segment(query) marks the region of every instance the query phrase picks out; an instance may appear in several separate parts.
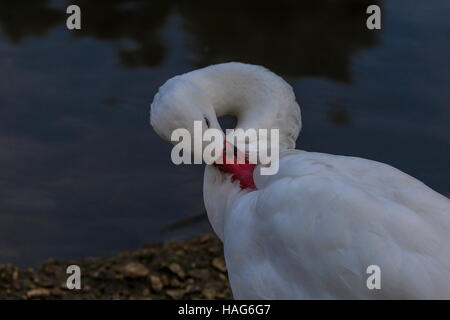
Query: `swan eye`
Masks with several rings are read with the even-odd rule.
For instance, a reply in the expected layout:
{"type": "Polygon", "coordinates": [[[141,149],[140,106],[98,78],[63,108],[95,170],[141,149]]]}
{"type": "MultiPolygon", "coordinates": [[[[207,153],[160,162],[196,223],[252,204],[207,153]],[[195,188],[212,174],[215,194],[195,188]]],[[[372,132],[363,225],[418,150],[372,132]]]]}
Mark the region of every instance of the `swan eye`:
{"type": "Polygon", "coordinates": [[[210,124],[209,120],[205,117],[204,119],[208,128],[210,128],[210,124]]]}

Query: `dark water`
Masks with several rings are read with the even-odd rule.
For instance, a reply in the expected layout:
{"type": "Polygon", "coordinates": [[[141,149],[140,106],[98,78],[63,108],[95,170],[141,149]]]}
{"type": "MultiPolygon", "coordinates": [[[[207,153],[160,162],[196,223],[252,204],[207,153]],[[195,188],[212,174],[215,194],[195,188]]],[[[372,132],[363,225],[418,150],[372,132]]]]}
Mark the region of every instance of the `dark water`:
{"type": "Polygon", "coordinates": [[[172,76],[206,65],[234,60],[264,65],[283,76],[293,85],[303,112],[304,125],[297,148],[323,152],[365,157],[389,163],[418,178],[439,192],[450,192],[450,41],[450,6],[448,0],[430,0],[281,1],[244,3],[240,1],[91,1],[15,1],[0,1],[0,263],[13,263],[21,266],[38,265],[50,257],[71,258],[112,254],[119,251],[136,249],[146,243],[201,234],[210,230],[206,219],[168,233],[161,230],[174,222],[202,213],[202,166],[174,166],[170,160],[171,146],[158,138],[149,125],[148,110],[154,94],[162,83],[172,76]],[[382,31],[370,31],[365,28],[365,10],[369,4],[378,4],[383,8],[382,31]],[[70,32],[65,27],[65,8],[73,2],[82,8],[82,31],[70,32]]]}

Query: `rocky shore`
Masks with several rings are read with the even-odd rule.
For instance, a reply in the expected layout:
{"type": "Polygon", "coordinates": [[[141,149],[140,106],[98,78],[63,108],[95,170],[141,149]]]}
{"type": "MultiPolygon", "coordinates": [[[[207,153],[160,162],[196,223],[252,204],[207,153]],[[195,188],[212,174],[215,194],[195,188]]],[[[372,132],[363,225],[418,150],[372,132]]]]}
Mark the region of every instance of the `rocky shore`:
{"type": "Polygon", "coordinates": [[[77,261],[56,261],[50,260],[38,269],[28,269],[22,270],[10,265],[0,265],[0,299],[177,299],[232,299],[231,291],[229,286],[226,267],[223,257],[223,247],[220,241],[215,237],[208,235],[203,237],[184,242],[168,242],[160,244],[152,244],[133,252],[127,252],[107,259],[95,258],[89,258],[77,261]],[[81,270],[81,290],[68,290],[66,282],[70,275],[66,274],[66,270],[69,265],[78,265],[81,270]]]}

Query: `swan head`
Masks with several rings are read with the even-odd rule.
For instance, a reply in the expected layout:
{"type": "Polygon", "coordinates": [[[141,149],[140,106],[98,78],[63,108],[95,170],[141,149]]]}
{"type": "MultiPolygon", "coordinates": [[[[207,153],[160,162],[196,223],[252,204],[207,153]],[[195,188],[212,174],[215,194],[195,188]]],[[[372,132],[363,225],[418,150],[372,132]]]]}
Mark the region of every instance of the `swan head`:
{"type": "MultiPolygon", "coordinates": [[[[160,88],[151,105],[150,122],[156,132],[165,140],[175,144],[179,142],[177,140],[173,141],[171,138],[174,131],[178,129],[185,129],[189,132],[191,139],[191,150],[195,157],[202,158],[203,152],[208,143],[204,141],[201,149],[194,148],[194,122],[200,122],[202,127],[202,133],[211,128],[218,129],[221,133],[222,130],[213,107],[205,92],[194,83],[178,76],[169,80],[160,88]]],[[[217,154],[217,158],[221,156],[217,154]]]]}
{"type": "Polygon", "coordinates": [[[268,165],[261,160],[258,153],[256,161],[252,156],[256,151],[269,150],[271,154],[278,154],[278,150],[283,150],[293,148],[301,127],[300,111],[292,89],[283,79],[263,67],[238,63],[225,63],[196,70],[170,79],[160,88],[151,105],[150,122],[156,132],[164,139],[175,144],[179,143],[179,139],[172,139],[174,132],[178,129],[187,130],[191,139],[191,151],[194,155],[194,159],[202,159],[205,148],[211,144],[196,135],[196,124],[201,123],[202,134],[208,129],[216,129],[221,134],[220,139],[213,139],[220,143],[221,152],[214,152],[214,164],[220,158],[232,166],[216,166],[223,172],[229,173],[241,182],[241,186],[253,186],[252,180],[247,183],[243,183],[248,177],[252,177],[255,166],[236,166],[241,158],[240,164],[249,164],[246,157],[250,155],[250,163],[268,165]],[[232,115],[238,119],[236,128],[246,132],[250,129],[257,133],[251,136],[241,135],[234,140],[234,133],[225,135],[222,130],[217,118],[224,115],[232,115]],[[239,156],[234,147],[230,148],[227,142],[238,146],[245,153],[239,156]],[[202,149],[195,145],[195,137],[202,140],[202,149]],[[276,138],[272,139],[271,130],[277,131],[276,138]],[[260,142],[265,142],[265,147],[260,148],[260,142]],[[226,160],[231,153],[231,162],[226,160]]]}
{"type": "Polygon", "coordinates": [[[209,128],[215,128],[220,129],[213,107],[203,91],[190,81],[188,81],[179,76],[169,80],[160,88],[151,105],[150,122],[156,132],[165,140],[171,142],[171,135],[177,129],[183,128],[188,130],[192,138],[194,135],[194,121],[201,121],[203,131],[209,128]]]}
{"type": "MultiPolygon", "coordinates": [[[[199,121],[202,125],[202,132],[208,129],[217,129],[223,133],[215,112],[214,108],[203,90],[190,81],[185,80],[181,77],[176,77],[169,80],[160,88],[151,105],[150,122],[156,132],[164,139],[175,144],[178,141],[172,141],[172,133],[178,129],[186,129],[190,134],[193,144],[194,130],[194,122],[199,121]]],[[[256,166],[255,164],[250,164],[246,155],[228,142],[223,134],[223,151],[216,156],[215,160],[221,159],[223,163],[214,162],[214,166],[218,168],[221,172],[231,175],[233,181],[238,180],[243,189],[250,188],[255,188],[253,180],[253,171],[256,166]]],[[[201,158],[204,149],[208,143],[203,142],[203,147],[199,151],[192,147],[191,151],[195,155],[196,151],[201,158]]]]}

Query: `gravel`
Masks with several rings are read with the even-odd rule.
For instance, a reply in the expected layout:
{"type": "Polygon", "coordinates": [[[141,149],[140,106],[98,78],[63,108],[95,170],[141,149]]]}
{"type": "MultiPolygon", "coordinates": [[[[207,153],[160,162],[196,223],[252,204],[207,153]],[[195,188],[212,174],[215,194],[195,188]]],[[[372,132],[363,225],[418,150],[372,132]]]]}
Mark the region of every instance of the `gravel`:
{"type": "Polygon", "coordinates": [[[50,260],[39,269],[29,269],[21,270],[11,265],[0,265],[0,299],[155,299],[233,299],[229,285],[226,267],[223,257],[223,247],[220,241],[215,237],[207,235],[187,242],[175,242],[171,241],[160,244],[153,244],[136,251],[122,253],[117,256],[106,259],[96,258],[88,258],[77,261],[58,261],[50,260]],[[81,270],[81,289],[69,290],[66,285],[67,279],[70,275],[65,272],[69,265],[78,265],[81,270]]]}

